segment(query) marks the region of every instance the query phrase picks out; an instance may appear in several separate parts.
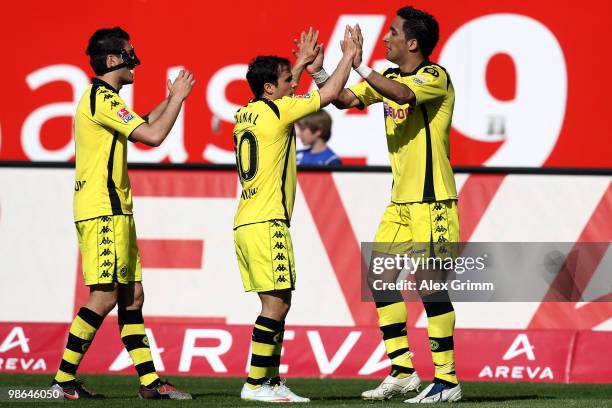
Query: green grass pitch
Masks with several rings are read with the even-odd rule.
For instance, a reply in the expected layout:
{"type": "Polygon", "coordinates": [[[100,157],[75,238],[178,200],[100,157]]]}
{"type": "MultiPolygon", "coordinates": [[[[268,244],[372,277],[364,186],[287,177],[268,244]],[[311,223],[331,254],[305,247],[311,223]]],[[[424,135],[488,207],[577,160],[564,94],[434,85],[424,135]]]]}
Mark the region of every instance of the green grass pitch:
{"type": "MultiPolygon", "coordinates": [[[[108,398],[100,401],[30,402],[9,403],[0,401],[0,406],[31,407],[41,407],[64,406],[68,404],[106,408],[158,406],[225,407],[251,407],[277,405],[272,404],[245,402],[238,397],[244,378],[178,377],[170,378],[174,385],[192,393],[195,399],[191,401],[140,401],[136,394],[138,386],[136,376],[84,375],[86,386],[108,398]]],[[[530,407],[612,407],[612,384],[599,385],[591,384],[557,384],[474,382],[463,382],[462,387],[464,398],[457,405],[462,408],[475,407],[530,407]]],[[[312,398],[309,407],[327,406],[350,407],[360,406],[381,408],[406,406],[399,397],[387,402],[366,402],[359,399],[360,392],[378,384],[376,380],[302,379],[290,379],[287,383],[297,394],[312,398]]],[[[51,382],[52,375],[0,374],[0,389],[23,387],[45,387],[51,382]]]]}

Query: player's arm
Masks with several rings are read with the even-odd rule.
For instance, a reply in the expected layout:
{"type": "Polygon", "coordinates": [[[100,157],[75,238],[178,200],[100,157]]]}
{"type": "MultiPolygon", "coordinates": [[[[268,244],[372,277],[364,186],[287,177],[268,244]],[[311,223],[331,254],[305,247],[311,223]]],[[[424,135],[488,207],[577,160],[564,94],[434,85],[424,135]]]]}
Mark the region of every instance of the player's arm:
{"type": "Polygon", "coordinates": [[[340,96],[348,79],[357,48],[356,42],[352,40],[353,30],[348,26],[345,28],[344,39],[341,43],[341,47],[343,55],[338,65],[331,76],[326,81],[320,88],[321,108],[337,100],[340,96]]]}
{"type": "Polygon", "coordinates": [[[408,104],[415,107],[416,99],[414,92],[407,86],[399,82],[389,79],[368,67],[362,64],[362,59],[363,37],[359,25],[357,24],[354,31],[353,41],[356,41],[357,51],[353,63],[353,67],[365,80],[371,87],[381,95],[401,105],[408,104]]]}
{"type": "Polygon", "coordinates": [[[153,110],[143,117],[146,121],[150,123],[155,121],[163,112],[166,108],[169,101],[169,97],[166,97],[161,103],[156,106],[153,110]]]}
{"type": "Polygon", "coordinates": [[[141,142],[150,146],[158,146],[163,142],[170,132],[180,112],[183,102],[190,93],[195,83],[193,76],[189,71],[181,70],[178,76],[173,83],[169,83],[168,87],[170,91],[165,108],[158,117],[153,120],[149,119],[149,123],[144,123],[137,127],[131,134],[129,140],[136,142],[141,142]]]}
{"type": "MultiPolygon", "coordinates": [[[[323,69],[324,53],[324,48],[322,44],[316,57],[311,64],[306,66],[307,71],[313,78],[318,87],[321,88],[325,85],[329,78],[323,69]]],[[[341,90],[337,98],[331,102],[332,104],[339,109],[346,109],[360,105],[360,100],[349,90],[345,88],[341,90]]]]}

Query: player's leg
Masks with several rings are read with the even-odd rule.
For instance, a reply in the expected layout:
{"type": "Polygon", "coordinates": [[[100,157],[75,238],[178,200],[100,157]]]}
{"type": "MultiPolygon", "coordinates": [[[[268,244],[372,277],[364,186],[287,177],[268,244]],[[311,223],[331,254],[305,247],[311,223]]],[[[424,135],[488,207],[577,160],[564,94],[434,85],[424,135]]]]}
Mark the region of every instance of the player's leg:
{"type": "MultiPolygon", "coordinates": [[[[461,391],[455,371],[454,342],[455,312],[447,292],[434,289],[419,290],[428,320],[428,334],[435,372],[433,382],[427,387],[418,396],[406,401],[425,403],[444,401],[456,401],[461,399],[461,391]]],[[[443,258],[454,255],[459,238],[459,231],[456,201],[449,200],[435,203],[418,203],[411,205],[412,227],[414,235],[430,249],[429,256],[443,258]]],[[[446,282],[446,271],[440,268],[418,269],[416,276],[417,286],[421,281],[446,282]]]]}
{"type": "Polygon", "coordinates": [[[295,278],[292,243],[288,228],[283,221],[272,221],[239,227],[235,230],[234,239],[242,281],[246,291],[257,292],[262,305],[261,314],[257,317],[253,330],[251,347],[252,351],[248,376],[241,392],[241,398],[248,400],[272,402],[306,402],[308,399],[297,396],[280,380],[279,371],[285,320],[291,304],[291,292],[294,288],[295,278]]]}
{"type": "Polygon", "coordinates": [[[106,315],[113,309],[117,302],[117,284],[113,282],[114,252],[115,254],[113,231],[109,224],[111,222],[110,217],[101,217],[76,223],[77,233],[82,259],[82,266],[85,284],[89,287],[90,291],[87,303],[78,312],[71,325],[66,346],[60,366],[53,380],[52,386],[61,390],[66,398],[74,399],[97,398],[102,397],[82,387],[81,383],[76,381],[76,374],[81,361],[92,342],[106,315]]]}
{"type": "MultiPolygon", "coordinates": [[[[390,373],[377,388],[362,393],[362,398],[368,400],[381,400],[388,399],[396,395],[418,390],[420,380],[414,369],[411,357],[412,357],[406,333],[407,309],[403,298],[400,292],[388,290],[380,292],[373,289],[372,292],[378,315],[378,320],[387,354],[392,364],[390,373]]],[[[375,273],[373,265],[375,259],[394,258],[396,254],[404,254],[408,251],[411,238],[410,231],[402,220],[402,211],[405,211],[402,205],[390,204],[386,210],[377,231],[368,276],[370,288],[373,288],[373,279],[380,279],[384,282],[395,282],[400,272],[395,266],[380,273],[375,273]]],[[[383,260],[380,265],[387,265],[383,260]]]]}
{"type": "Polygon", "coordinates": [[[120,215],[113,217],[114,223],[116,246],[117,279],[119,283],[118,288],[118,322],[122,341],[131,358],[138,375],[140,384],[139,397],[146,399],[191,399],[191,395],[177,389],[167,382],[161,381],[156,371],[148,339],[146,335],[142,309],[145,297],[142,282],[142,269],[138,249],[134,221],[132,216],[120,215]]]}

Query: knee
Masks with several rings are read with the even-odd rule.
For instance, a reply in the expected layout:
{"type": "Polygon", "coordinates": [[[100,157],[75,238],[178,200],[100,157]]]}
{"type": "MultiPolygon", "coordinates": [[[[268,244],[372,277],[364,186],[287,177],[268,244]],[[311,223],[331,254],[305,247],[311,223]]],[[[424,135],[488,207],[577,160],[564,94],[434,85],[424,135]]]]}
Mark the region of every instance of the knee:
{"type": "Polygon", "coordinates": [[[111,311],[112,311],[117,304],[117,297],[108,296],[101,299],[100,299],[96,302],[96,306],[97,310],[95,310],[99,315],[105,316],[111,311]]]}
{"type": "Polygon", "coordinates": [[[133,309],[142,309],[142,308],[144,304],[144,292],[141,285],[140,285],[139,290],[135,290],[132,306],[133,309]]]}

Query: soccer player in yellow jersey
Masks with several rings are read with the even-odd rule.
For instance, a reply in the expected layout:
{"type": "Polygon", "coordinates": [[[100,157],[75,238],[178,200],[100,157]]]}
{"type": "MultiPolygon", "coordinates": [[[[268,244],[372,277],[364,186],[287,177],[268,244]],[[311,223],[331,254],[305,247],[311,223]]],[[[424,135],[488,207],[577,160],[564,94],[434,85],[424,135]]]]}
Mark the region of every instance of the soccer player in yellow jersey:
{"type": "Polygon", "coordinates": [[[295,287],[295,269],[292,244],[289,230],[296,189],[296,160],[294,122],[319,110],[337,98],[348,78],[357,45],[351,38],[352,29],[347,26],[342,44],[343,57],[324,87],[301,96],[292,96],[303,69],[320,53],[321,45],[317,44],[318,33],[311,29],[300,37],[293,69],[288,59],[269,56],[257,56],[248,67],[247,80],[254,96],[250,102],[236,112],[234,133],[237,167],[242,188],[242,192],[234,223],[234,240],[242,281],[246,291],[257,292],[262,304],[261,312],[256,320],[252,336],[252,353],[248,377],[241,391],[241,397],[247,400],[271,402],[306,402],[310,400],[296,395],[280,380],[279,369],[285,318],[290,308],[291,294],[295,287]]]}
{"type": "MultiPolygon", "coordinates": [[[[352,65],[365,81],[342,91],[334,105],[342,109],[354,107],[362,108],[375,103],[383,102],[387,142],[393,177],[391,201],[384,213],[376,234],[372,257],[405,253],[416,248],[435,248],[442,243],[455,243],[459,241],[459,230],[456,187],[450,161],[449,136],[455,96],[450,76],[444,68],[428,60],[439,39],[439,26],[432,15],[411,7],[404,7],[399,10],[383,40],[388,60],[398,66],[377,73],[361,62],[362,35],[357,25],[354,38],[358,45],[358,51],[352,65]]],[[[435,371],[434,381],[417,396],[406,401],[412,403],[423,403],[460,400],[461,390],[455,372],[453,337],[455,313],[446,291],[419,291],[428,319],[428,332],[435,371]]],[[[419,389],[421,382],[413,367],[406,332],[407,311],[401,293],[387,293],[385,301],[376,301],[379,322],[388,356],[392,363],[391,372],[376,389],[363,392],[362,398],[369,400],[381,400],[419,389]]],[[[328,76],[322,68],[323,57],[320,53],[313,63],[306,68],[319,86],[326,84],[328,76]]],[[[430,276],[440,277],[445,272],[418,270],[416,277],[418,281],[430,276]]],[[[396,281],[399,271],[395,269],[386,277],[391,281],[396,281]]]]}
{"type": "Polygon", "coordinates": [[[90,291],[88,301],[79,311],[71,325],[66,348],[52,385],[70,399],[100,398],[101,396],[86,389],[75,378],[79,364],[107,314],[118,304],[118,320],[121,338],[132,359],[140,380],[139,397],[150,399],[191,399],[190,394],[177,390],[170,384],[161,380],[156,372],[144,326],[142,311],[144,295],[141,279],[141,266],[132,211],[132,198],[127,169],[127,141],[143,143],[150,146],[158,146],[166,138],[195,82],[191,73],[183,70],[174,82],[168,81],[168,97],[148,115],[148,121],[142,118],[126,105],[118,93],[122,86],[134,83],[134,67],[140,64],[126,31],[116,28],[97,30],[89,40],[87,51],[95,76],[79,102],[74,121],[76,153],[76,177],[74,197],[74,216],[82,259],[84,280],[90,291]]]}

